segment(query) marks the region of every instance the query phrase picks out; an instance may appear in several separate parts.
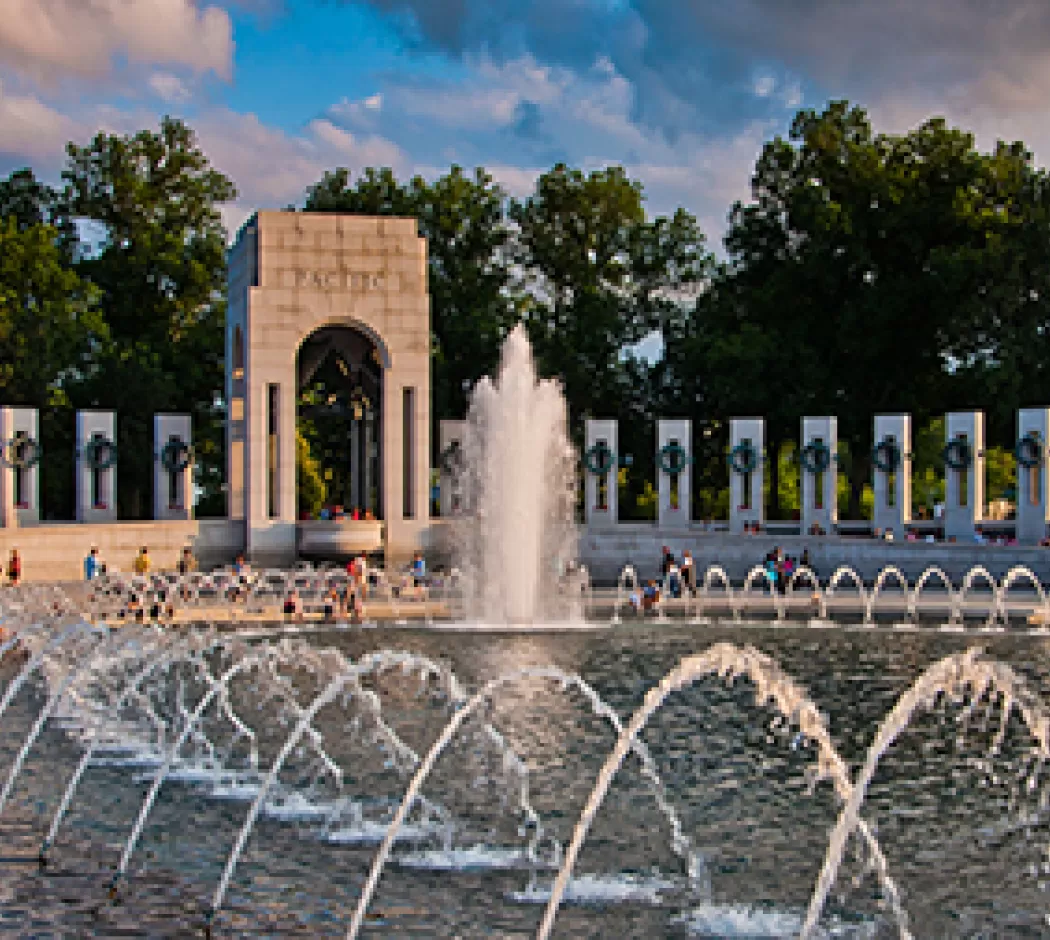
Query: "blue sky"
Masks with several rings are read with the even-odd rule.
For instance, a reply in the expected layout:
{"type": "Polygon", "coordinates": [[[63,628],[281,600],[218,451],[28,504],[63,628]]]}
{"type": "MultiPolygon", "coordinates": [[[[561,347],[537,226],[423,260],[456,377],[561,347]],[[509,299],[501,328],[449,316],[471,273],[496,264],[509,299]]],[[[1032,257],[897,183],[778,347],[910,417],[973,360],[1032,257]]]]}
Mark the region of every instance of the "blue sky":
{"type": "Polygon", "coordinates": [[[748,194],[749,175],[762,142],[786,130],[797,107],[821,107],[830,97],[847,97],[867,107],[878,130],[898,131],[937,113],[975,132],[985,148],[998,137],[1024,140],[1039,157],[1049,149],[1050,4],[1025,0],[989,4],[981,0],[882,0],[878,4],[824,0],[423,0],[0,0],[0,171],[30,164],[46,179],[58,176],[66,140],[86,141],[99,130],[129,132],[155,124],[164,112],[186,117],[214,163],[236,182],[240,196],[224,212],[233,228],[253,209],[301,202],[306,187],[328,168],[390,165],[401,175],[435,175],[454,163],[486,166],[509,191],[523,196],[541,172],[560,159],[589,168],[620,163],[643,182],[651,211],[693,210],[714,247],[720,242],[729,205],[748,194]]]}

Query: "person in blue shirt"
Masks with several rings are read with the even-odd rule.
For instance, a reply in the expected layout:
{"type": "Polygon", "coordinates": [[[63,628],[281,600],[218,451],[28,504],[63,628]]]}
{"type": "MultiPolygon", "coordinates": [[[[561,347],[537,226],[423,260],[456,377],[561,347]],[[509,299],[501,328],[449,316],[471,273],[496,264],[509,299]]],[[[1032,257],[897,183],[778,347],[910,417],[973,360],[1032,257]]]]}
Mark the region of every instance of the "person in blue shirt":
{"type": "Polygon", "coordinates": [[[426,575],[426,569],[425,560],[422,553],[417,551],[414,556],[411,567],[412,574],[416,587],[421,587],[424,583],[426,575]]]}
{"type": "Polygon", "coordinates": [[[92,546],[89,553],[84,560],[84,577],[86,581],[90,581],[98,577],[100,573],[101,563],[98,554],[98,550],[96,546],[92,546]]]}

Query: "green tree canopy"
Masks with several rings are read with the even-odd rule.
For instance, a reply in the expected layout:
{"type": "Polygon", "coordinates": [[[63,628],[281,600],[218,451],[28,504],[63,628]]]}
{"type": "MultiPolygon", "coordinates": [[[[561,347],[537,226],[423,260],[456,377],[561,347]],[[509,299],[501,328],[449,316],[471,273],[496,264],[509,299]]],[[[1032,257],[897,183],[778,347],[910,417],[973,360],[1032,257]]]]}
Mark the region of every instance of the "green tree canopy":
{"type": "Polygon", "coordinates": [[[560,164],[539,178],[533,196],[511,205],[510,216],[517,227],[517,262],[521,273],[518,284],[528,329],[543,371],[562,379],[573,420],[610,413],[617,408],[617,387],[624,350],[675,316],[680,294],[699,281],[711,264],[693,217],[681,209],[671,217],[646,218],[642,186],[617,166],[587,174],[560,164]]]}
{"type": "MultiPolygon", "coordinates": [[[[221,467],[221,414],[215,409],[223,384],[226,242],[218,206],[236,195],[232,182],[210,166],[192,131],[179,120],[164,118],[158,132],[145,130],[130,136],[99,134],[85,147],[69,144],[63,201],[71,218],[92,223],[103,233],[101,248],[78,259],[75,270],[97,288],[108,328],[108,341],[101,349],[98,375],[83,378],[78,402],[117,410],[122,457],[119,502],[124,517],[139,517],[149,511],[152,463],[152,417],[160,411],[192,412],[200,461],[221,467]]],[[[214,480],[217,474],[204,472],[205,480],[214,480]]]]}
{"type": "MultiPolygon", "coordinates": [[[[696,307],[699,320],[681,356],[707,375],[709,400],[725,413],[757,413],[769,416],[773,442],[794,437],[803,414],[837,414],[841,437],[855,456],[870,453],[873,414],[906,411],[921,420],[941,409],[965,406],[966,387],[956,367],[998,347],[1001,325],[982,296],[1003,266],[1016,226],[1009,207],[1024,201],[1031,174],[1023,148],[998,148],[992,155],[976,152],[972,136],[935,118],[904,135],[875,134],[862,109],[834,101],[823,112],[799,111],[787,140],[778,137],[765,145],[755,167],[751,202],[733,206],[726,243],[730,261],[721,278],[696,307]]],[[[859,514],[862,488],[871,471],[865,456],[850,461],[851,514],[859,514]]]]}

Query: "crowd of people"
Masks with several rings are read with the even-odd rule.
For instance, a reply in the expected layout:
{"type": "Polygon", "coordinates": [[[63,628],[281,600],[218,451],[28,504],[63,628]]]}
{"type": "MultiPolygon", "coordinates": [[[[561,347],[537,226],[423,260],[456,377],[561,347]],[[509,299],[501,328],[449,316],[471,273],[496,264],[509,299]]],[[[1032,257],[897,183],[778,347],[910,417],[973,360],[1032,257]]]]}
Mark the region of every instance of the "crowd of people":
{"type": "MultiPolygon", "coordinates": [[[[633,586],[628,597],[629,604],[636,613],[644,614],[657,609],[662,599],[680,600],[689,597],[695,597],[697,592],[697,565],[690,550],[684,550],[679,560],[668,546],[661,548],[660,577],[633,586]]],[[[809,590],[816,586],[816,577],[812,568],[808,549],[804,548],[800,557],[788,555],[778,546],[774,546],[764,557],[762,564],[769,589],[785,595],[788,590],[809,590]]]]}

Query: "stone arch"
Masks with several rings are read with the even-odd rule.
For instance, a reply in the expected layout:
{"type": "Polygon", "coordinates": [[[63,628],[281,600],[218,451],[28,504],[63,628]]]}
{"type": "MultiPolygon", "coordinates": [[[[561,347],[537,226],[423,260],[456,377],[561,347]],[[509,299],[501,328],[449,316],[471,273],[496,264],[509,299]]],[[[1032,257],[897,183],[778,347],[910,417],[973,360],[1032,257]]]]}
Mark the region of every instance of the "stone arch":
{"type": "MultiPolygon", "coordinates": [[[[384,519],[383,471],[388,456],[383,445],[384,381],[392,357],[375,328],[349,317],[320,318],[308,332],[304,329],[294,356],[296,435],[301,438],[320,472],[320,482],[325,491],[323,505],[314,501],[319,494],[315,491],[306,503],[297,500],[297,514],[306,511],[304,522],[320,510],[322,520],[374,521],[384,519]]],[[[299,476],[305,468],[296,465],[297,489],[299,476]]]]}
{"type": "Polygon", "coordinates": [[[405,561],[424,543],[429,526],[430,472],[430,308],[427,290],[427,249],[415,219],[318,213],[260,211],[238,236],[229,256],[229,323],[242,326],[245,352],[244,381],[229,381],[231,406],[238,386],[244,387],[243,422],[231,417],[228,423],[231,506],[243,505],[248,556],[259,564],[288,564],[319,533],[332,533],[330,521],[297,519],[297,391],[324,344],[309,345],[309,338],[320,330],[347,328],[359,337],[355,342],[333,339],[328,348],[342,356],[342,366],[330,357],[317,373],[315,405],[336,391],[335,405],[355,411],[363,399],[380,402],[381,419],[374,435],[381,454],[382,518],[374,523],[386,560],[405,561]],[[375,396],[357,394],[356,384],[338,389],[339,373],[353,381],[366,363],[372,380],[382,383],[375,396]],[[300,373],[300,354],[304,348],[312,350],[300,373]]]}
{"type": "Polygon", "coordinates": [[[378,330],[366,322],[350,315],[339,315],[322,317],[305,329],[300,331],[295,348],[295,355],[298,356],[304,343],[317,333],[327,328],[342,328],[357,332],[367,337],[379,353],[379,365],[385,370],[392,368],[392,357],[387,344],[378,330]]]}

